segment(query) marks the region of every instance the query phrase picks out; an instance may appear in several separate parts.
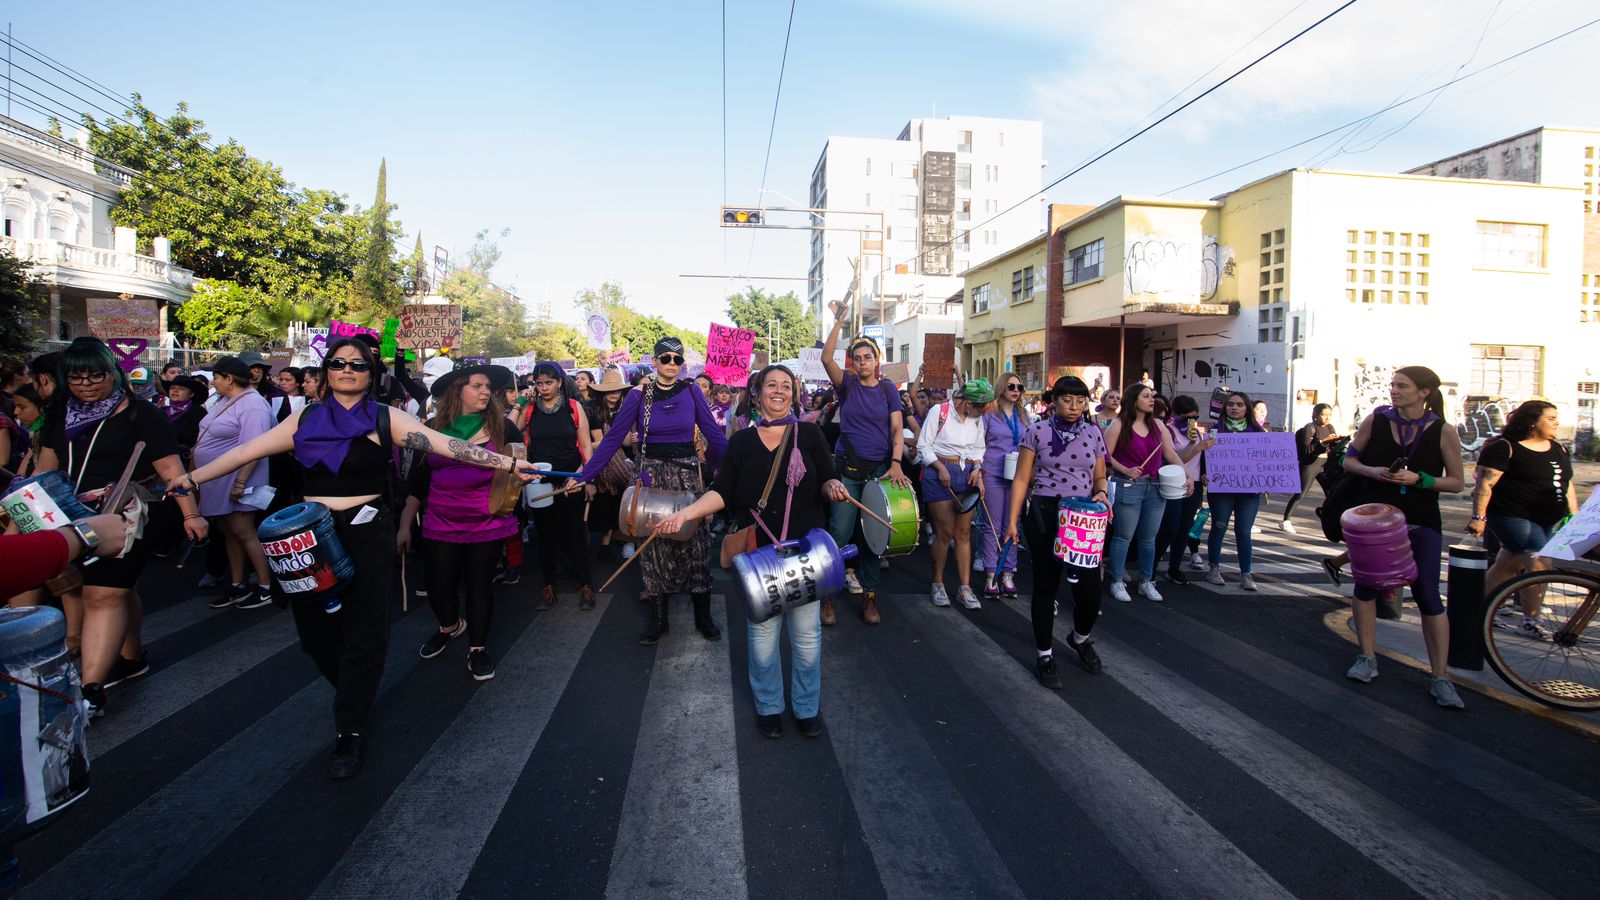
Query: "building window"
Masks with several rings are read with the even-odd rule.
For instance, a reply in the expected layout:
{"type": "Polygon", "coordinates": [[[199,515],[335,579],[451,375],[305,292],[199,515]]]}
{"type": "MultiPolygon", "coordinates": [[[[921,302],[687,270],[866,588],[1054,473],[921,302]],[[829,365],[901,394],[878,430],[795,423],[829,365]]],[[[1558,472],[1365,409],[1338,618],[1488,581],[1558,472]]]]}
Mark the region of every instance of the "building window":
{"type": "Polygon", "coordinates": [[[956,148],[958,152],[971,152],[973,141],[973,132],[969,130],[960,131],[960,142],[956,148]]]}
{"type": "Polygon", "coordinates": [[[1507,269],[1542,269],[1545,262],[1544,253],[1546,225],[1483,221],[1477,221],[1478,241],[1474,261],[1477,267],[1507,269]]]}
{"type": "Polygon", "coordinates": [[[1351,302],[1411,305],[1427,305],[1428,291],[1355,289],[1367,285],[1412,286],[1427,287],[1429,278],[1430,253],[1423,253],[1365,250],[1365,245],[1376,244],[1406,248],[1427,248],[1430,242],[1429,234],[1400,231],[1372,231],[1351,229],[1346,232],[1347,245],[1343,257],[1347,266],[1356,265],[1345,269],[1346,297],[1351,302]]]}
{"type": "Polygon", "coordinates": [[[1542,348],[1537,346],[1495,345],[1473,345],[1470,349],[1470,362],[1467,394],[1492,399],[1504,399],[1518,402],[1543,395],[1542,382],[1542,348]]]}
{"type": "Polygon", "coordinates": [[[972,210],[972,202],[970,198],[963,198],[958,203],[957,212],[956,217],[957,221],[970,221],[972,210]]]}
{"type": "Polygon", "coordinates": [[[917,207],[917,199],[916,195],[898,195],[896,199],[896,208],[903,210],[915,210],[917,207]]]}
{"type": "Polygon", "coordinates": [[[903,361],[910,362],[910,343],[904,343],[900,345],[900,357],[903,361]]]}
{"type": "Polygon", "coordinates": [[[972,292],[973,310],[973,314],[985,313],[989,311],[990,300],[991,296],[991,284],[985,283],[974,288],[972,292]]]}
{"type": "MultiPolygon", "coordinates": [[[[1286,275],[1286,228],[1260,234],[1258,310],[1258,343],[1279,343],[1285,341],[1286,301],[1286,289],[1278,285],[1284,284],[1286,275]]],[[[1356,259],[1354,251],[1348,251],[1346,260],[1356,259]]]]}
{"type": "Polygon", "coordinates": [[[1600,273],[1586,273],[1582,276],[1582,289],[1580,293],[1580,323],[1600,322],[1600,273]]]}
{"type": "Polygon", "coordinates": [[[1034,291],[1034,268],[1030,266],[1013,272],[1011,298],[1013,303],[1019,303],[1030,299],[1034,291]]]}
{"type": "Polygon", "coordinates": [[[1043,389],[1043,353],[1018,354],[1013,359],[1013,371],[1022,382],[1025,390],[1030,391],[1038,391],[1043,389]]]}
{"type": "Polygon", "coordinates": [[[1068,256],[1070,269],[1067,283],[1074,284],[1099,278],[1102,274],[1104,251],[1104,240],[1100,239],[1070,250],[1068,256]]]}
{"type": "Polygon", "coordinates": [[[972,166],[969,164],[957,164],[956,169],[956,187],[959,189],[970,189],[972,184],[972,166]]]}
{"type": "Polygon", "coordinates": [[[864,159],[865,165],[865,175],[870,176],[872,173],[872,161],[870,157],[864,159]]]}
{"type": "Polygon", "coordinates": [[[865,193],[865,207],[870,209],[872,206],[872,193],[865,193]]]}
{"type": "Polygon", "coordinates": [[[1584,189],[1584,210],[1586,214],[1595,214],[1600,213],[1600,165],[1596,165],[1596,159],[1600,157],[1600,148],[1589,146],[1584,148],[1584,160],[1582,185],[1584,189]]]}

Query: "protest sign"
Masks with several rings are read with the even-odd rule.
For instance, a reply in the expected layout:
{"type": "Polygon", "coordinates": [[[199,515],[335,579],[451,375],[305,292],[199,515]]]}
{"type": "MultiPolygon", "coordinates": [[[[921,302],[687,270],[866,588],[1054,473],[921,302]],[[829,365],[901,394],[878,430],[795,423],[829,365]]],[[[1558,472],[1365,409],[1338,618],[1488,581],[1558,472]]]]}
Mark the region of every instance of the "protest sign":
{"type": "Polygon", "coordinates": [[[555,363],[558,366],[565,372],[570,374],[576,367],[576,361],[572,359],[566,359],[564,360],[560,360],[555,363]]]}
{"type": "Polygon", "coordinates": [[[923,355],[922,361],[924,372],[924,379],[927,384],[938,387],[948,386],[953,378],[955,366],[955,336],[951,334],[928,333],[924,336],[923,355]]]}
{"type": "Polygon", "coordinates": [[[359,334],[367,334],[376,338],[381,337],[380,332],[374,329],[332,319],[328,332],[330,341],[343,337],[352,337],[359,334]]]}
{"type": "Polygon", "coordinates": [[[802,381],[813,382],[824,382],[829,380],[828,375],[822,361],[822,350],[818,348],[805,348],[800,351],[798,375],[802,381]]]}
{"type": "Polygon", "coordinates": [[[460,348],[463,334],[462,307],[458,304],[407,304],[402,307],[397,331],[395,335],[396,346],[408,349],[460,348]]]}
{"type": "Polygon", "coordinates": [[[747,382],[755,337],[754,331],[712,323],[709,329],[705,362],[705,372],[716,384],[742,385],[747,382]]]}
{"type": "Polygon", "coordinates": [[[625,365],[629,364],[633,361],[629,350],[625,349],[619,349],[602,355],[602,362],[606,365],[625,365]]]}
{"type": "MultiPolygon", "coordinates": [[[[1213,493],[1297,493],[1301,491],[1298,457],[1294,434],[1287,432],[1239,432],[1215,431],[1216,446],[1204,453],[1209,478],[1208,490],[1213,493]]],[[[1148,474],[1153,473],[1155,465],[1153,460],[1148,474]]]]}
{"type": "Polygon", "coordinates": [[[898,386],[903,386],[909,381],[909,363],[888,363],[881,366],[881,377],[894,383],[898,386]]]}
{"type": "Polygon", "coordinates": [[[1576,560],[1600,544],[1600,491],[1596,490],[1575,514],[1554,534],[1537,555],[1557,559],[1576,560]]]}
{"type": "Polygon", "coordinates": [[[479,356],[465,356],[461,358],[460,365],[465,366],[482,366],[489,365],[490,361],[487,357],[479,356]]]}
{"type": "Polygon", "coordinates": [[[104,340],[115,338],[136,338],[148,341],[159,341],[161,334],[161,324],[156,301],[152,299],[125,299],[115,298],[89,298],[86,302],[86,311],[91,334],[104,340]]]}
{"type": "Polygon", "coordinates": [[[381,333],[380,342],[380,357],[386,360],[391,359],[396,355],[398,347],[396,337],[399,326],[399,318],[387,318],[384,323],[384,327],[381,333]]]}
{"type": "Polygon", "coordinates": [[[293,351],[287,348],[270,348],[268,354],[268,362],[273,372],[277,372],[292,365],[293,351]]]}
{"type": "Polygon", "coordinates": [[[600,315],[591,315],[586,321],[586,329],[589,346],[593,349],[604,351],[611,349],[611,328],[607,319],[600,315]]]}
{"type": "Polygon", "coordinates": [[[505,367],[518,376],[526,375],[532,372],[535,364],[534,360],[524,356],[498,357],[490,359],[491,364],[505,367]]]}
{"type": "Polygon", "coordinates": [[[315,327],[307,329],[308,341],[308,356],[310,365],[319,366],[323,364],[327,344],[330,339],[330,328],[315,327]]]}

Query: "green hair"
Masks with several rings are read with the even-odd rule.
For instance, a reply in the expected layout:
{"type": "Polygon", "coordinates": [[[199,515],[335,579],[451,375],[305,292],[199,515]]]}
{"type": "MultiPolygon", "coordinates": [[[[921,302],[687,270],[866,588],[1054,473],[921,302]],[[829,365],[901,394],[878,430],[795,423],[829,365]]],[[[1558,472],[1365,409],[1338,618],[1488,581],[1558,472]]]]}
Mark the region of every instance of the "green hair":
{"type": "Polygon", "coordinates": [[[56,377],[59,385],[58,393],[66,389],[68,373],[104,373],[115,377],[118,386],[126,390],[128,386],[127,374],[119,365],[111,349],[100,339],[92,337],[81,337],[76,339],[62,352],[56,377]]]}

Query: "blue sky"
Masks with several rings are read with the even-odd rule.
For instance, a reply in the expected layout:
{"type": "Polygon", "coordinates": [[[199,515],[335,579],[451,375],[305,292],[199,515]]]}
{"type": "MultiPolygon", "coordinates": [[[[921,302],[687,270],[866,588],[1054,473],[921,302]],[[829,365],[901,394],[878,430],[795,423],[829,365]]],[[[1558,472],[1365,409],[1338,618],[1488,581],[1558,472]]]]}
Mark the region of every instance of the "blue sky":
{"type": "MultiPolygon", "coordinates": [[[[554,317],[577,321],[570,298],[582,287],[617,279],[641,307],[692,329],[725,317],[722,298],[744,283],[680,278],[684,272],[804,276],[808,255],[803,232],[728,233],[716,225],[723,196],[721,0],[687,2],[547,3],[288,2],[214,5],[202,16],[188,3],[8,5],[16,37],[116,90],[138,92],[160,113],[182,100],[220,137],[229,135],[303,185],[331,188],[369,204],[379,158],[388,158],[390,195],[408,232],[461,252],[479,228],[510,228],[496,280],[514,285],[533,309],[546,300],[554,317]]],[[[829,134],[893,137],[909,117],[955,114],[1043,119],[1048,180],[1068,170],[1216,64],[1191,95],[1339,5],[1339,0],[1128,0],[1119,4],[1040,0],[798,0],[767,186],[802,201],[817,157],[829,134]]],[[[1266,63],[1050,193],[1057,202],[1099,203],[1116,194],[1158,194],[1353,119],[1594,18],[1591,4],[1564,0],[1362,0],[1266,63]]],[[[1600,126],[1589,61],[1600,45],[1600,26],[1450,90],[1423,117],[1404,125],[1421,103],[1392,112],[1344,148],[1324,140],[1182,192],[1208,197],[1266,173],[1331,157],[1330,167],[1395,171],[1543,124],[1600,126]]],[[[756,203],[789,3],[728,0],[728,201],[756,203]]],[[[17,62],[62,81],[29,59],[17,62]]]]}

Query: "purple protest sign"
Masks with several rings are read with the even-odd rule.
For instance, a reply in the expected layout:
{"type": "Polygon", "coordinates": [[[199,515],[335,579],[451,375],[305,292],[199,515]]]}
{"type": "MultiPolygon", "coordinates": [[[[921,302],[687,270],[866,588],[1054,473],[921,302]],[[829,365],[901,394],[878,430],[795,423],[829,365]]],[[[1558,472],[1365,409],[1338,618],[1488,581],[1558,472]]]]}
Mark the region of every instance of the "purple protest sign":
{"type": "Polygon", "coordinates": [[[330,341],[342,337],[350,337],[360,334],[366,334],[376,337],[381,337],[381,333],[377,330],[337,320],[332,320],[330,326],[330,341]]]}
{"type": "Polygon", "coordinates": [[[1295,434],[1286,432],[1212,432],[1217,442],[1215,447],[1205,452],[1209,491],[1214,494],[1231,493],[1298,493],[1302,491],[1295,434]]]}
{"type": "Polygon", "coordinates": [[[119,366],[126,372],[143,365],[141,357],[150,345],[148,339],[142,338],[113,338],[108,342],[108,346],[117,357],[119,366]]]}

